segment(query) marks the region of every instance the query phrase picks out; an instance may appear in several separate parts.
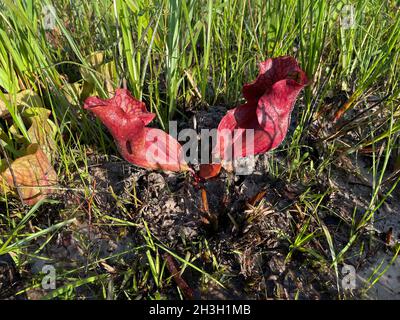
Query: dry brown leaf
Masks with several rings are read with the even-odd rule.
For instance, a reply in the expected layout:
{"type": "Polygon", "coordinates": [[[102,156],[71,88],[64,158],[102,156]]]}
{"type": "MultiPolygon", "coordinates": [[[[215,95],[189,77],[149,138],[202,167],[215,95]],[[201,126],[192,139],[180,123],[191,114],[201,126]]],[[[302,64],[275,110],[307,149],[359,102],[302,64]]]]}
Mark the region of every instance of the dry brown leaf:
{"type": "Polygon", "coordinates": [[[13,176],[9,167],[1,173],[1,178],[0,185],[5,192],[11,191],[15,192],[17,186],[25,203],[29,205],[33,205],[54,191],[51,187],[54,187],[57,183],[57,175],[54,169],[49,162],[47,157],[38,144],[30,144],[27,149],[26,155],[15,160],[11,165],[12,170],[15,178],[16,185],[15,187],[13,176]]]}

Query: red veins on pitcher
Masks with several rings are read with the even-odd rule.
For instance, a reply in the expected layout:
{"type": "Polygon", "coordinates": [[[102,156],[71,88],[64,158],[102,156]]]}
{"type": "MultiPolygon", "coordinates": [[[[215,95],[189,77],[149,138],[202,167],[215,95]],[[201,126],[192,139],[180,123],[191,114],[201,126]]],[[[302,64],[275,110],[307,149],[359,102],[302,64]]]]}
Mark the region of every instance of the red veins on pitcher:
{"type": "Polygon", "coordinates": [[[201,166],[199,175],[207,179],[218,174],[222,165],[228,170],[232,170],[232,161],[237,158],[264,153],[279,146],[286,136],[290,121],[290,117],[297,97],[302,88],[308,83],[307,76],[293,57],[285,56],[284,57],[272,58],[260,63],[258,76],[254,82],[243,85],[243,94],[247,102],[227,112],[219,123],[217,137],[217,144],[213,151],[213,156],[219,163],[201,166]]]}
{"type": "Polygon", "coordinates": [[[114,97],[107,99],[101,99],[97,97],[91,97],[87,98],[84,104],[84,108],[94,113],[110,132],[116,143],[119,151],[125,160],[143,168],[152,169],[158,169],[170,171],[181,171],[190,170],[184,159],[182,148],[176,139],[159,129],[146,127],[155,117],[154,113],[148,112],[144,103],[133,98],[127,89],[117,89],[114,97]]]}

